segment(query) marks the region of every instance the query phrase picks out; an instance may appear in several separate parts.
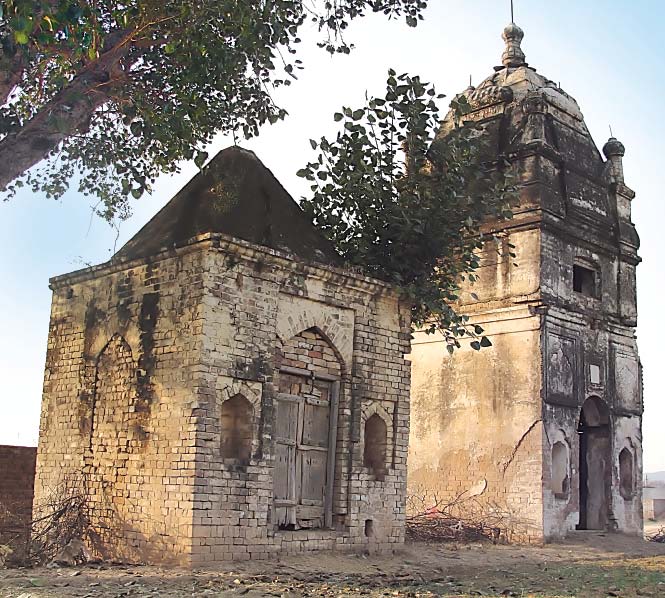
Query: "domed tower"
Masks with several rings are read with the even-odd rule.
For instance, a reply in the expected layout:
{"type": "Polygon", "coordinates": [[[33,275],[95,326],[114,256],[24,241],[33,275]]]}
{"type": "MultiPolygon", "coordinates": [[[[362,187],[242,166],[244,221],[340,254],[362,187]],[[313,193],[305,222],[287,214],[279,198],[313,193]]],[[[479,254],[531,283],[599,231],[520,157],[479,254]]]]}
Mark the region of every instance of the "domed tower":
{"type": "MultiPolygon", "coordinates": [[[[622,162],[624,146],[612,137],[599,152],[587,128],[577,101],[527,63],[521,47],[523,31],[512,22],[502,33],[506,44],[501,66],[481,84],[464,92],[472,112],[466,117],[482,125],[490,159],[508,159],[519,184],[520,203],[513,220],[488,224],[499,232],[498,241],[485,248],[477,282],[463,289],[459,309],[484,328],[494,346],[477,352],[467,347],[449,356],[442,339],[417,332],[412,351],[411,437],[409,455],[409,493],[445,502],[461,496],[460,510],[471,503],[504,512],[500,525],[516,538],[538,540],[559,537],[575,529],[615,530],[637,534],[642,532],[641,372],[635,337],[637,311],[635,276],[639,240],[630,216],[634,192],[624,184],[622,162]]],[[[455,122],[451,113],[442,124],[438,139],[442,144],[455,122]]]]}

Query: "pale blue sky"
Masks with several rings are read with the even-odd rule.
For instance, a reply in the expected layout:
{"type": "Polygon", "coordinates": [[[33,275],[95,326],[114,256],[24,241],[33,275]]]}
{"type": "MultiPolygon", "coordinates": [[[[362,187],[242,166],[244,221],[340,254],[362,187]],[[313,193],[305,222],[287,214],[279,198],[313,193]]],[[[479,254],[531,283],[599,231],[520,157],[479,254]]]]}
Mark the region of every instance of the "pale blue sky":
{"type": "MultiPolygon", "coordinates": [[[[660,193],[665,186],[663,158],[665,131],[665,82],[663,62],[665,55],[665,4],[657,0],[620,1],[616,0],[556,1],[516,0],[516,21],[525,31],[523,47],[529,63],[577,98],[596,143],[601,147],[608,137],[608,124],[626,147],[625,168],[627,184],[637,192],[632,214],[641,237],[643,264],[638,268],[639,342],[645,373],[644,457],[646,471],[665,470],[665,404],[661,397],[665,377],[660,372],[665,321],[660,310],[665,294],[665,245],[662,241],[665,205],[660,193]]],[[[301,56],[307,67],[296,84],[278,96],[291,115],[284,123],[265,128],[259,138],[244,145],[256,153],[296,198],[307,191],[294,173],[312,157],[308,139],[334,131],[332,113],[342,105],[361,105],[365,90],[380,95],[388,68],[415,73],[436,84],[438,90],[451,96],[467,86],[470,73],[478,83],[499,63],[503,45],[500,34],[509,17],[509,0],[431,0],[425,22],[415,30],[374,16],[351,28],[347,37],[358,46],[350,56],[331,57],[309,44],[301,56]]],[[[72,192],[58,203],[26,192],[9,202],[0,203],[0,355],[0,443],[36,444],[50,302],[49,277],[110,258],[116,233],[96,217],[91,220],[88,201],[72,192]]],[[[121,225],[118,247],[129,238],[196,172],[194,164],[185,164],[180,175],[160,180],[154,195],[134,202],[134,217],[121,225]]],[[[221,137],[209,150],[212,154],[230,143],[221,137]]]]}

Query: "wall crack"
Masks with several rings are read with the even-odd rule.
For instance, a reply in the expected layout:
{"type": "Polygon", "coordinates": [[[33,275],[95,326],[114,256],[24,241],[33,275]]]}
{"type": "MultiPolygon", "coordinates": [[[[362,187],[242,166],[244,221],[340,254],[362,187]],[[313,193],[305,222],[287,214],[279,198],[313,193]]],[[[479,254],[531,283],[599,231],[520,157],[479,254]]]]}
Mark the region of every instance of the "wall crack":
{"type": "Polygon", "coordinates": [[[505,473],[510,465],[513,461],[518,451],[525,439],[535,427],[537,424],[542,423],[542,419],[540,418],[533,422],[520,438],[518,442],[512,452],[510,457],[506,463],[501,466],[503,475],[505,473]]]}

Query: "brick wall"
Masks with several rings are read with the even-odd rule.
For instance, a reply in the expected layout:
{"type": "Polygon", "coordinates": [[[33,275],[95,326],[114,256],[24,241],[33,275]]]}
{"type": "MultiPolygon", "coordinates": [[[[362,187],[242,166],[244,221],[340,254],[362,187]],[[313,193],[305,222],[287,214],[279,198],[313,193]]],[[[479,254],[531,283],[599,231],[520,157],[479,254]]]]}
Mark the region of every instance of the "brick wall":
{"type": "Polygon", "coordinates": [[[408,415],[409,363],[403,358],[409,347],[409,312],[386,284],[340,270],[304,263],[277,252],[219,235],[207,235],[187,246],[151,259],[122,264],[107,264],[55,279],[39,444],[35,505],[44,504],[50,492],[63,485],[77,487],[88,499],[91,517],[88,542],[97,555],[118,560],[192,563],[265,557],[271,554],[330,548],[392,549],[403,541],[408,415]],[[276,393],[283,392],[287,382],[280,368],[287,366],[328,376],[331,385],[339,384],[338,426],[335,447],[332,525],[309,530],[280,528],[273,508],[275,461],[273,430],[276,393]],[[363,421],[376,412],[387,422],[389,463],[384,478],[377,480],[363,468],[363,421]],[[221,429],[235,421],[230,439],[221,429]]]}
{"type": "Polygon", "coordinates": [[[7,542],[14,546],[19,538],[24,538],[29,531],[29,527],[32,511],[33,491],[35,476],[36,447],[29,447],[0,445],[0,544],[7,542]]]}
{"type": "Polygon", "coordinates": [[[210,290],[204,312],[204,343],[202,366],[205,381],[199,390],[200,442],[195,500],[193,561],[200,562],[233,559],[263,558],[272,554],[324,549],[392,550],[403,542],[408,419],[409,363],[403,358],[409,347],[409,313],[390,289],[376,281],[337,270],[306,265],[244,243],[231,244],[221,239],[217,250],[209,254],[206,283],[210,290]],[[274,417],[276,393],[288,390],[293,382],[281,367],[328,375],[340,382],[334,478],[332,529],[283,529],[273,506],[275,459],[274,417]],[[221,404],[241,392],[261,415],[255,429],[256,449],[248,465],[238,468],[219,459],[221,404]],[[363,467],[363,425],[370,411],[382,413],[390,430],[387,474],[379,481],[363,467]]]}
{"type": "Polygon", "coordinates": [[[192,502],[196,433],[192,420],[192,406],[198,377],[196,355],[200,327],[199,316],[202,289],[202,253],[185,250],[153,263],[142,261],[127,265],[98,267],[52,280],[53,294],[40,427],[34,509],[44,516],[52,503],[65,494],[82,493],[87,499],[91,526],[88,541],[91,551],[99,557],[129,561],[155,560],[187,563],[191,550],[192,502]]]}

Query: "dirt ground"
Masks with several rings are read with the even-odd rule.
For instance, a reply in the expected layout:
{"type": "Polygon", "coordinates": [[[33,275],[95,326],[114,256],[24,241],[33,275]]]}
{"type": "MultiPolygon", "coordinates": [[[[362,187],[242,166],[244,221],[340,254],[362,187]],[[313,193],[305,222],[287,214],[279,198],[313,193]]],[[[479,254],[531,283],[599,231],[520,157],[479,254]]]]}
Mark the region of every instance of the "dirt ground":
{"type": "Polygon", "coordinates": [[[464,597],[495,596],[547,598],[572,597],[626,597],[649,596],[665,598],[665,545],[613,534],[579,532],[563,543],[536,547],[500,546],[473,544],[437,544],[409,543],[400,553],[390,556],[377,556],[319,553],[270,561],[246,563],[231,563],[207,570],[193,570],[139,566],[90,565],[72,568],[8,569],[0,571],[0,598],[116,598],[127,597],[182,598],[192,596],[235,597],[254,598],[272,596],[286,598],[367,596],[413,597],[426,596],[464,597]]]}

